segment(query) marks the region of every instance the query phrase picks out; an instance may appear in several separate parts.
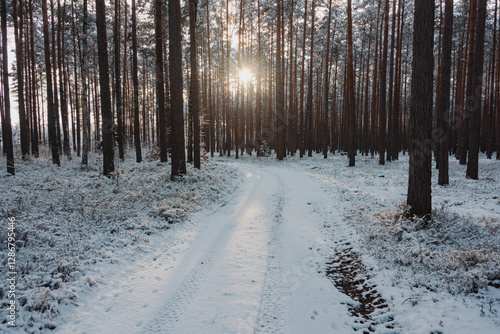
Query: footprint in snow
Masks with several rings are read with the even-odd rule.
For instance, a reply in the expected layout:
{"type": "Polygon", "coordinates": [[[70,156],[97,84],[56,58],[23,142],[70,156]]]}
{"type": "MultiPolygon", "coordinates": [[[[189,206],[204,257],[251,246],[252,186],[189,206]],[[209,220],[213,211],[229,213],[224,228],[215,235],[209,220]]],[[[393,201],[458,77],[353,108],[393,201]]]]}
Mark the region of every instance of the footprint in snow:
{"type": "Polygon", "coordinates": [[[158,281],[162,280],[161,279],[161,277],[158,276],[154,278],[157,280],[158,281]]]}
{"type": "Polygon", "coordinates": [[[157,293],[158,291],[158,289],[155,289],[151,292],[153,293],[157,293]]]}

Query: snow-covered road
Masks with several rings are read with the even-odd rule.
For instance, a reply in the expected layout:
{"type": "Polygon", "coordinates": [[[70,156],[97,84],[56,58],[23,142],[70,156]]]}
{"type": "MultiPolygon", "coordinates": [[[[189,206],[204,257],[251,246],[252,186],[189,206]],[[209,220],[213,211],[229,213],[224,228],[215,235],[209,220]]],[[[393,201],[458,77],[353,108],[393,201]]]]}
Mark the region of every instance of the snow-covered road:
{"type": "MultiPolygon", "coordinates": [[[[195,214],[192,222],[180,225],[163,236],[151,240],[156,250],[138,261],[113,266],[107,283],[81,297],[81,305],[55,331],[61,333],[287,333],[350,333],[353,325],[346,304],[352,304],[352,299],[338,291],[324,273],[325,264],[331,254],[332,237],[324,226],[340,221],[342,207],[333,207],[336,200],[324,191],[317,180],[301,172],[275,166],[262,167],[251,164],[241,164],[245,177],[240,188],[230,200],[216,207],[195,214]]],[[[340,242],[353,238],[353,232],[339,225],[336,235],[340,242]]]]}

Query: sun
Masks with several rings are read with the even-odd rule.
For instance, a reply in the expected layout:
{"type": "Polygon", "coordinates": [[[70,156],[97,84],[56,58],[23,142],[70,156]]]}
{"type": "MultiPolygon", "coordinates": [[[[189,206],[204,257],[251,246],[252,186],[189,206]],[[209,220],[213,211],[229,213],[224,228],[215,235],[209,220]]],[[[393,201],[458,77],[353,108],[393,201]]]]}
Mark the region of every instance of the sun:
{"type": "Polygon", "coordinates": [[[250,70],[246,68],[243,68],[239,70],[239,79],[244,82],[248,81],[252,78],[252,74],[250,70]]]}

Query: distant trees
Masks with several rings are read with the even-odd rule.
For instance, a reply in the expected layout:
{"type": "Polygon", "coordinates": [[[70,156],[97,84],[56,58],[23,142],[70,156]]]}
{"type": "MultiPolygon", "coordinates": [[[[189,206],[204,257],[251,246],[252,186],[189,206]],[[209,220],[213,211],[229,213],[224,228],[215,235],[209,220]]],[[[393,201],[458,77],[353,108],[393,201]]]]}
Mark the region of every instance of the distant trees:
{"type": "MultiPolygon", "coordinates": [[[[140,2],[115,1],[101,13],[85,0],[45,1],[45,9],[33,0],[14,0],[6,9],[6,26],[12,26],[16,51],[13,73],[15,99],[2,101],[3,136],[7,130],[6,105],[14,101],[19,112],[19,131],[14,131],[14,148],[20,143],[20,155],[38,157],[38,145],[50,145],[54,163],[60,164],[60,155],[82,154],[82,164],[89,164],[89,152],[104,150],[103,122],[110,122],[112,149],[116,144],[118,157],[123,160],[128,150],[135,150],[135,160],[141,162],[143,150],[165,162],[172,156],[173,175],[183,175],[186,166],[184,149],[195,167],[201,167],[202,147],[209,153],[238,157],[244,154],[260,153],[261,145],[273,150],[279,160],[298,153],[300,157],[340,152],[346,154],[350,165],[354,165],[357,152],[377,158],[380,164],[389,163],[408,151],[410,145],[412,53],[411,48],[413,25],[409,13],[414,13],[414,2],[404,0],[352,1],[243,1],[239,0],[207,1],[192,0],[167,5],[164,1],[140,2]],[[97,13],[113,21],[113,33],[106,37],[111,52],[107,55],[111,114],[102,108],[101,85],[97,31],[97,13]],[[182,31],[189,31],[189,46],[181,41],[182,31]],[[189,19],[177,18],[189,12],[189,19]],[[240,70],[248,74],[244,79],[240,70]]],[[[487,7],[484,0],[441,2],[433,9],[439,16],[435,23],[438,32],[433,73],[436,77],[436,89],[432,91],[433,106],[431,146],[441,175],[439,183],[446,184],[447,160],[452,153],[468,166],[467,177],[476,179],[476,165],[482,151],[490,159],[500,146],[499,78],[500,56],[498,5],[487,7]],[[453,8],[453,23],[447,22],[448,8],[453,8]]]]}

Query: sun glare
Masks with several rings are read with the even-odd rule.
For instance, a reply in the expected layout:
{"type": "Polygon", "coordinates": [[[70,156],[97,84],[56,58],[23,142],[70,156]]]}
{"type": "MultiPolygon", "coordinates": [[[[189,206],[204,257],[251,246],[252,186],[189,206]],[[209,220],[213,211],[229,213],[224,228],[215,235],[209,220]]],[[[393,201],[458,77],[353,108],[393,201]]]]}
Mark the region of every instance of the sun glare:
{"type": "Polygon", "coordinates": [[[241,81],[249,81],[251,79],[252,75],[251,71],[248,69],[244,68],[239,71],[239,77],[241,81]]]}

